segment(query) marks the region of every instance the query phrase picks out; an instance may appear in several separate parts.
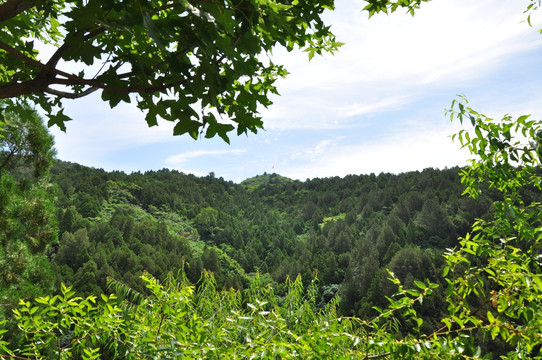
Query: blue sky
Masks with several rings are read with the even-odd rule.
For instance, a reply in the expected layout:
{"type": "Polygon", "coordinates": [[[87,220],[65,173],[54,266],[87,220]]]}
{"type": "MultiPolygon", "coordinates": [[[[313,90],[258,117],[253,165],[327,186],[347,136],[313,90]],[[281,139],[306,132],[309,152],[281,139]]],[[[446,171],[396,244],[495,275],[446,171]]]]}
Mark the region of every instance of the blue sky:
{"type": "Polygon", "coordinates": [[[531,114],[540,119],[542,106],[540,63],[542,56],[542,37],[535,22],[532,29],[522,21],[528,0],[436,0],[424,5],[414,17],[398,12],[391,15],[378,15],[368,20],[361,0],[338,0],[336,12],[325,14],[339,40],[346,43],[335,56],[325,55],[309,62],[306,53],[275,50],[273,60],[285,65],[291,74],[277,83],[281,97],[273,97],[274,105],[262,111],[265,130],[256,135],[232,137],[229,146],[219,138],[194,141],[189,137],[173,137],[171,124],[148,128],[143,115],[134,105],[122,104],[113,110],[95,94],[87,98],[65,102],[66,113],[73,117],[65,134],[53,127],[59,159],[107,170],[142,171],[169,168],[201,176],[212,172],[234,182],[266,172],[274,172],[296,179],[388,172],[397,173],[430,167],[441,168],[464,164],[468,156],[448,137],[459,128],[443,115],[457,93],[466,95],[472,107],[490,116],[531,114]]]}

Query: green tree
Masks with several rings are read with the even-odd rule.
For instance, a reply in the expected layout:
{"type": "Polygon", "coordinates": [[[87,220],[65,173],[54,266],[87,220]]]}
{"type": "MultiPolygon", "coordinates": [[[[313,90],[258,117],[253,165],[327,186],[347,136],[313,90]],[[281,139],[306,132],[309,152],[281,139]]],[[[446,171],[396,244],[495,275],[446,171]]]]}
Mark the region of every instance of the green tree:
{"type": "Polygon", "coordinates": [[[157,125],[157,117],[176,122],[174,135],[189,133],[194,139],[203,134],[207,137],[218,135],[228,142],[227,133],[237,128],[237,133],[257,132],[262,126],[257,107],[270,105],[269,95],[277,92],[273,82],[286,74],[286,70],[261,55],[269,54],[276,45],[291,50],[298,47],[307,52],[310,59],[316,54],[335,51],[340,45],[321,18],[324,9],[333,9],[333,0],[297,1],[194,1],[178,0],[160,1],[64,0],[46,1],[8,0],[0,4],[0,64],[0,98],[17,98],[11,105],[26,101],[38,104],[48,113],[49,125],[57,124],[63,130],[69,117],[63,113],[61,100],[81,98],[97,90],[101,92],[101,97],[113,107],[120,102],[136,101],[139,108],[146,112],[146,120],[149,126],[157,125]],[[38,43],[50,44],[55,51],[45,60],[38,60],[41,48],[38,43]],[[76,64],[77,72],[63,66],[67,63],[76,64]],[[232,120],[236,126],[220,120],[224,116],[232,120]]]}
{"type": "Polygon", "coordinates": [[[206,207],[201,210],[194,220],[195,225],[198,232],[204,239],[208,240],[214,237],[220,229],[218,226],[218,219],[219,211],[211,207],[206,207]]]}
{"type": "MultiPolygon", "coordinates": [[[[70,117],[63,113],[62,99],[78,99],[100,90],[102,99],[114,107],[120,102],[136,101],[138,108],[145,112],[148,126],[157,125],[157,117],[176,122],[174,135],[187,133],[194,138],[219,136],[229,142],[227,133],[237,128],[237,135],[264,128],[257,107],[271,105],[269,94],[278,92],[274,85],[276,79],[286,75],[286,69],[270,60],[273,48],[282,47],[290,51],[297,47],[308,53],[309,59],[324,52],[334,52],[340,45],[320,16],[327,9],[333,9],[335,0],[287,1],[224,0],[220,1],[155,0],[145,1],[94,0],[89,2],[77,0],[5,0],[0,5],[0,91],[0,98],[16,99],[9,104],[16,106],[26,102],[37,104],[47,113],[50,125],[57,124],[62,130],[70,117]],[[42,61],[38,56],[44,47],[40,43],[52,47],[53,53],[42,61]],[[235,125],[221,120],[224,116],[234,121],[235,125]]],[[[368,0],[365,8],[370,15],[405,8],[412,13],[424,0],[368,0]]]]}
{"type": "Polygon", "coordinates": [[[195,223],[200,227],[204,230],[204,228],[211,229],[217,225],[219,212],[218,210],[211,207],[207,207],[202,209],[195,219],[195,223]]]}
{"type": "MultiPolygon", "coordinates": [[[[11,311],[17,304],[20,298],[27,299],[52,292],[54,285],[54,276],[51,271],[46,254],[57,237],[57,226],[51,186],[48,182],[48,171],[54,157],[53,141],[41,119],[35,112],[27,108],[22,108],[16,113],[0,108],[0,121],[3,125],[0,129],[0,269],[0,319],[11,319],[11,311]]],[[[14,323],[8,323],[8,329],[14,330],[14,323]]]]}
{"type": "Polygon", "coordinates": [[[53,161],[55,151],[53,147],[54,143],[53,139],[44,126],[43,121],[36,112],[28,107],[24,107],[13,109],[9,107],[7,100],[0,102],[0,123],[2,126],[0,130],[0,173],[4,173],[8,172],[19,181],[25,178],[30,179],[40,179],[42,176],[46,176],[53,161]]]}
{"type": "Polygon", "coordinates": [[[449,279],[448,297],[450,316],[444,320],[447,332],[453,332],[457,323],[462,328],[470,327],[480,331],[487,337],[501,340],[509,345],[510,352],[505,355],[508,359],[541,358],[542,338],[540,332],[542,325],[542,235],[541,229],[542,203],[530,201],[528,189],[542,190],[542,177],[540,173],[542,158],[542,121],[530,119],[528,114],[515,119],[508,115],[499,120],[490,118],[473,110],[463,97],[453,102],[449,112],[452,119],[472,125],[471,129],[460,130],[454,137],[476,157],[462,173],[462,182],[466,187],[466,193],[475,198],[488,189],[495,189],[501,195],[499,200],[494,202],[495,211],[490,219],[477,221],[473,227],[472,232],[463,238],[457,251],[451,251],[446,255],[447,265],[445,272],[449,279]]]}
{"type": "Polygon", "coordinates": [[[457,236],[454,231],[453,225],[449,219],[445,211],[434,197],[424,201],[422,208],[417,217],[416,225],[418,225],[419,237],[416,242],[416,244],[422,247],[431,247],[444,248],[448,247],[451,239],[455,239],[457,236]]]}
{"type": "Polygon", "coordinates": [[[61,237],[57,251],[53,259],[54,262],[59,265],[67,265],[75,272],[89,260],[89,248],[91,247],[86,228],[78,229],[74,234],[68,232],[64,232],[61,237]]]}

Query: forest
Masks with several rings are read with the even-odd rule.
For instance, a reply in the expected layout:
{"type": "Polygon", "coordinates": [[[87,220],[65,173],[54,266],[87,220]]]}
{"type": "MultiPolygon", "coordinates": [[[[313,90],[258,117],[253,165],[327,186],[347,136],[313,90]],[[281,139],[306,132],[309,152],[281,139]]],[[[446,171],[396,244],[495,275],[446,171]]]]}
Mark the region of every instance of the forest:
{"type": "MultiPolygon", "coordinates": [[[[289,179],[274,173],[257,176],[237,184],[211,175],[200,177],[166,169],[141,173],[109,172],[55,159],[49,172],[58,229],[57,236],[45,252],[48,262],[41,266],[38,285],[54,278],[52,289],[70,288],[81,297],[111,295],[111,282],[121,284],[136,293],[148,294],[147,277],[164,280],[180,272],[187,283],[205,287],[211,276],[215,289],[242,293],[254,287],[254,282],[271,289],[279,299],[288,297],[289,281],[297,279],[298,286],[313,289],[313,311],[319,312],[334,302],[337,315],[367,320],[377,317],[380,309],[389,306],[389,299],[400,287],[415,288],[417,283],[428,281],[435,286],[431,296],[416,306],[417,315],[424,320],[418,331],[428,334],[440,328],[441,319],[447,312],[446,292],[447,284],[443,274],[446,252],[459,246],[459,239],[467,235],[476,219],[490,219],[495,211],[494,202],[502,200],[502,194],[486,187],[476,199],[466,195],[460,175],[464,168],[428,169],[400,174],[389,173],[308,179],[303,182],[289,179]],[[393,273],[398,282],[391,282],[389,271],[393,273]]],[[[501,342],[485,341],[483,351],[505,352],[511,349],[501,342]]],[[[533,203],[542,199],[541,192],[531,187],[523,195],[533,203]]],[[[396,331],[407,334],[413,329],[404,322],[396,331]]],[[[9,313],[15,306],[4,307],[4,317],[9,313]]]]}
{"type": "MultiPolygon", "coordinates": [[[[107,290],[106,277],[111,276],[138,290],[143,289],[139,277],[144,270],[161,279],[170,271],[177,271],[185,261],[188,279],[196,283],[203,269],[212,271],[219,287],[245,288],[248,277],[257,273],[278,284],[299,274],[309,283],[317,272],[324,304],[341,288],[343,314],[369,316],[373,305],[386,306],[383,296],[395,292],[388,283],[386,269],[391,269],[408,287],[416,280],[430,279],[441,283],[444,249],[456,246],[458,237],[465,235],[476,218],[489,216],[493,200],[490,193],[475,201],[463,195],[457,168],[442,170],[431,169],[398,175],[386,174],[310,180],[303,182],[290,180],[275,174],[262,175],[237,184],[209,176],[201,178],[165,169],[154,172],[126,174],[119,172],[112,173],[59,161],[52,167],[52,179],[57,188],[59,240],[51,262],[60,281],[86,294],[101,293],[107,290]]],[[[428,304],[427,308],[439,314],[439,307],[428,304]]]]}
{"type": "MultiPolygon", "coordinates": [[[[277,80],[288,74],[284,67],[270,60],[274,48],[305,51],[309,57],[337,51],[342,46],[324,20],[323,12],[334,9],[334,0],[293,1],[107,0],[0,0],[0,296],[0,358],[22,360],[63,359],[542,359],[542,122],[527,115],[492,118],[472,108],[465,96],[458,96],[444,114],[460,127],[451,139],[473,157],[467,166],[400,173],[358,174],[300,181],[267,172],[235,184],[213,174],[197,176],[169,169],[127,173],[93,168],[57,159],[48,125],[64,130],[71,116],[65,114],[63,100],[83,98],[97,91],[110,107],[135,102],[150,127],[161,119],[173,123],[173,135],[187,135],[195,139],[218,137],[229,144],[232,131],[240,136],[264,130],[260,108],[271,106],[277,80]]],[[[429,0],[368,0],[362,4],[368,16],[400,10],[413,15],[429,0]]],[[[531,26],[531,13],[540,7],[540,1],[529,0],[523,15],[531,26]]]]}
{"type": "Polygon", "coordinates": [[[320,358],[339,351],[341,359],[390,357],[397,358],[510,358],[539,357],[541,343],[537,301],[542,290],[540,234],[541,175],[538,164],[542,150],[535,146],[540,136],[539,123],[526,116],[493,120],[478,114],[477,120],[465,101],[458,100],[458,110],[450,115],[475,122],[475,130],[463,130],[456,134],[457,141],[481,152],[481,159],[464,168],[429,169],[398,174],[385,173],[299,180],[267,173],[236,183],[211,174],[201,177],[169,169],[130,173],[106,171],[56,159],[53,140],[39,115],[29,107],[20,112],[4,111],[0,179],[2,247],[0,355],[4,358],[28,359],[57,358],[251,358],[320,358]],[[532,137],[528,147],[516,141],[512,147],[511,129],[532,137]],[[524,166],[515,166],[509,161],[521,161],[524,166]]]}
{"type": "MultiPolygon", "coordinates": [[[[442,170],[431,169],[398,175],[386,174],[294,181],[275,174],[265,174],[237,184],[209,176],[201,178],[165,169],[153,172],[127,174],[100,170],[58,161],[52,168],[52,179],[57,188],[59,240],[51,257],[53,270],[59,281],[86,295],[107,292],[106,277],[111,276],[140,291],[145,288],[138,277],[145,271],[160,279],[184,265],[189,279],[196,283],[204,269],[212,272],[220,288],[245,289],[250,277],[257,273],[277,285],[300,274],[307,284],[317,275],[322,304],[327,303],[340,288],[341,294],[341,312],[346,315],[373,316],[372,306],[386,306],[384,295],[390,296],[395,290],[388,281],[387,269],[392,270],[406,286],[412,286],[414,280],[429,280],[442,284],[443,250],[457,246],[457,238],[466,234],[475,219],[490,215],[493,200],[490,193],[475,201],[463,195],[457,168],[442,170]]],[[[435,297],[435,304],[426,303],[428,315],[438,318],[444,303],[435,297]]]]}

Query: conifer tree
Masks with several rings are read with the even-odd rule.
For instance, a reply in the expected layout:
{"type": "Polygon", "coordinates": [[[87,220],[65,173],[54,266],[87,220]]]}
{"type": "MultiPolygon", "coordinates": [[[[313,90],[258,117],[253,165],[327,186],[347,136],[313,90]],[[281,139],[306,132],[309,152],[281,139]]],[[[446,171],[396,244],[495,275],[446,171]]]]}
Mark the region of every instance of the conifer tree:
{"type": "Polygon", "coordinates": [[[48,180],[49,169],[54,159],[53,139],[36,112],[28,108],[22,108],[17,112],[9,112],[0,107],[0,270],[0,320],[11,318],[11,310],[17,305],[20,298],[29,299],[48,293],[53,290],[54,280],[46,254],[57,237],[57,222],[53,203],[52,190],[48,180]]]}

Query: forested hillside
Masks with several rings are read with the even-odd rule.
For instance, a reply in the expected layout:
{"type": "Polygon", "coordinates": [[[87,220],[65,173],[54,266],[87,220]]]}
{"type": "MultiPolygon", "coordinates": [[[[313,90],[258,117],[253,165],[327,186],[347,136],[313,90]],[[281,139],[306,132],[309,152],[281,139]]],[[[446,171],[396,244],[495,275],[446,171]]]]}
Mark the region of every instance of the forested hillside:
{"type": "MultiPolygon", "coordinates": [[[[53,140],[38,113],[45,114],[47,124],[65,130],[71,116],[95,129],[99,115],[83,103],[71,115],[67,102],[95,93],[112,108],[134,102],[151,128],[163,120],[172,124],[173,135],[188,135],[194,139],[219,137],[229,144],[231,134],[259,133],[276,115],[262,112],[279,95],[278,80],[288,72],[274,52],[304,50],[309,58],[341,48],[324,13],[335,9],[335,0],[289,1],[136,1],[132,0],[54,1],[0,0],[0,325],[0,358],[21,360],[168,359],[542,359],[542,122],[525,113],[495,119],[471,108],[466,97],[458,96],[444,113],[460,127],[451,139],[473,157],[465,168],[294,181],[277,174],[262,174],[237,185],[215,176],[199,177],[168,170],[129,174],[99,170],[56,160],[53,140]]],[[[426,55],[404,39],[420,39],[387,24],[376,31],[400,42],[385,41],[388,63],[375,57],[376,42],[364,42],[367,31],[351,33],[362,51],[346,50],[349,65],[337,72],[317,69],[326,86],[315,84],[305,74],[293,89],[311,101],[289,97],[290,103],[303,103],[303,111],[288,107],[288,117],[309,119],[312,125],[295,124],[304,139],[313,127],[326,131],[362,129],[363,135],[343,143],[366,144],[367,137],[396,136],[358,120],[378,114],[400,134],[401,149],[417,141],[425,151],[433,151],[423,125],[412,119],[427,117],[431,128],[440,115],[425,115],[417,110],[440,103],[433,95],[460,83],[493,101],[479,106],[485,111],[517,111],[515,104],[534,104],[531,78],[529,61],[494,61],[515,53],[529,59],[534,41],[508,25],[513,15],[496,6],[465,17],[472,5],[464,4],[439,13],[456,14],[453,25],[430,21],[418,28],[446,28],[452,43],[461,38],[463,60],[448,56],[449,47],[432,46],[426,55]],[[464,27],[499,13],[507,14],[492,26],[464,27]],[[413,62],[395,61],[410,51],[422,56],[413,62]],[[323,102],[311,95],[314,88],[330,91],[323,102]],[[357,95],[343,104],[335,88],[357,95]],[[368,59],[370,77],[349,74],[365,74],[362,59],[368,59]],[[368,90],[366,94],[348,86],[355,82],[368,90]],[[483,61],[471,61],[485,53],[494,54],[483,61]],[[380,97],[375,80],[384,78],[380,97]],[[404,125],[416,125],[413,132],[402,131],[404,125]],[[496,42],[503,30],[511,36],[496,42]],[[420,93],[405,102],[403,94],[420,93]],[[329,106],[331,116],[317,113],[329,106]],[[477,77],[477,73],[494,74],[498,77],[477,77]],[[334,85],[326,80],[331,77],[342,80],[334,85]],[[441,51],[447,61],[432,56],[441,51]],[[396,116],[402,107],[408,117],[396,116]],[[397,77],[399,67],[409,72],[397,77]],[[496,78],[502,89],[493,89],[496,78]],[[482,34],[475,46],[468,44],[482,34]]],[[[414,14],[430,0],[366,0],[360,7],[368,17],[400,11],[414,14]]],[[[532,27],[542,1],[527,0],[521,20],[532,27]]],[[[124,110],[130,125],[104,128],[131,140],[133,112],[124,110]]],[[[84,132],[96,149],[100,139],[93,131],[84,132]]],[[[384,151],[374,151],[376,160],[386,163],[384,151]]],[[[448,45],[447,32],[435,37],[448,45]]]]}
{"type": "MultiPolygon", "coordinates": [[[[402,174],[353,175],[342,178],[311,179],[304,182],[290,180],[275,174],[267,174],[236,184],[214,176],[198,177],[168,170],[129,174],[103,171],[59,160],[52,170],[52,180],[56,187],[59,225],[59,241],[50,257],[59,281],[72,286],[83,295],[107,292],[106,277],[110,276],[140,291],[145,289],[139,277],[145,270],[160,279],[184,266],[191,281],[197,283],[203,269],[212,270],[220,288],[244,288],[248,278],[258,272],[279,289],[286,277],[295,278],[299,273],[306,284],[317,275],[320,303],[325,304],[339,290],[341,298],[340,312],[365,318],[374,315],[373,306],[387,307],[385,296],[397,291],[388,278],[387,267],[409,288],[416,279],[442,283],[443,250],[457,245],[457,237],[465,235],[476,218],[482,218],[492,211],[492,192],[485,193],[476,200],[463,196],[457,168],[441,170],[430,169],[402,174]]],[[[424,317],[437,319],[445,304],[438,292],[423,304],[424,317]]],[[[436,326],[427,320],[427,327],[436,326]]]]}
{"type": "Polygon", "coordinates": [[[473,135],[463,130],[455,136],[482,158],[463,169],[427,170],[400,174],[375,174],[295,181],[276,174],[264,174],[237,184],[214,176],[199,177],[165,169],[143,173],[108,172],[54,159],[51,139],[38,121],[20,138],[16,127],[5,126],[2,178],[3,244],[2,311],[0,315],[0,357],[21,359],[208,358],[325,358],[334,353],[337,359],[382,358],[491,358],[502,356],[518,359],[541,357],[539,294],[542,290],[540,232],[541,209],[540,128],[526,116],[496,122],[480,115],[463,106],[454,116],[461,117],[467,110],[476,126],[473,135]],[[512,125],[532,139],[528,146],[509,144],[512,125]],[[519,158],[524,166],[515,166],[519,158]]]}

